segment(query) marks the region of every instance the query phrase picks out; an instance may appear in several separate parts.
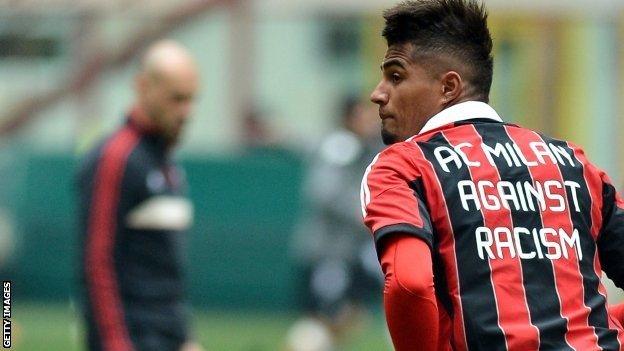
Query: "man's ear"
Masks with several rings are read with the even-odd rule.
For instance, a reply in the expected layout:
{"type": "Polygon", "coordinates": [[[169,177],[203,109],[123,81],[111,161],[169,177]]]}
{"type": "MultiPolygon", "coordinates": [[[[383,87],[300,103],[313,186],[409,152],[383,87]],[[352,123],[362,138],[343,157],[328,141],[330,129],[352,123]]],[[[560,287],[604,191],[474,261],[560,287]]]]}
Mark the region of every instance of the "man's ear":
{"type": "Polygon", "coordinates": [[[442,75],[441,79],[442,89],[442,98],[444,103],[448,103],[457,99],[461,94],[464,88],[464,84],[461,75],[455,71],[448,71],[442,75]]]}

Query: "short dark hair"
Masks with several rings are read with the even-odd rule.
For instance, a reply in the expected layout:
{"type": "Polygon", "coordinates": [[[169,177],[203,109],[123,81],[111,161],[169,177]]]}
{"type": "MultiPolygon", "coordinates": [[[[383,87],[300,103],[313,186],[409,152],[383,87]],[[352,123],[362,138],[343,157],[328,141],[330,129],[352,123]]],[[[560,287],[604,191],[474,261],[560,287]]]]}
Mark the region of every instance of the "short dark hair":
{"type": "Polygon", "coordinates": [[[483,101],[488,102],[493,72],[493,58],[491,54],[493,43],[487,24],[488,14],[483,4],[475,0],[422,0],[418,1],[405,1],[383,12],[385,23],[382,35],[387,41],[388,46],[410,43],[416,48],[415,52],[426,55],[445,55],[456,59],[465,64],[469,71],[468,76],[464,77],[483,101]]]}

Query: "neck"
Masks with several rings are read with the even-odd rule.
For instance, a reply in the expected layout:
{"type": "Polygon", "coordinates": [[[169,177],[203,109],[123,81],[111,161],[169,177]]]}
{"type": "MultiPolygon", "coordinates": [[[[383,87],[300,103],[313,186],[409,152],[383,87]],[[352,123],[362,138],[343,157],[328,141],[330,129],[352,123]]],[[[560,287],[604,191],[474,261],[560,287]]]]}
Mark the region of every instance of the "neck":
{"type": "Polygon", "coordinates": [[[147,113],[144,108],[137,104],[131,109],[130,116],[130,120],[140,129],[144,132],[148,134],[157,134],[158,130],[157,126],[155,124],[147,113]]]}
{"type": "Polygon", "coordinates": [[[444,105],[443,106],[442,110],[443,110],[458,104],[470,101],[477,101],[487,103],[489,103],[489,99],[485,98],[485,99],[481,96],[477,94],[470,94],[462,95],[464,94],[461,95],[455,99],[450,101],[444,105]]]}

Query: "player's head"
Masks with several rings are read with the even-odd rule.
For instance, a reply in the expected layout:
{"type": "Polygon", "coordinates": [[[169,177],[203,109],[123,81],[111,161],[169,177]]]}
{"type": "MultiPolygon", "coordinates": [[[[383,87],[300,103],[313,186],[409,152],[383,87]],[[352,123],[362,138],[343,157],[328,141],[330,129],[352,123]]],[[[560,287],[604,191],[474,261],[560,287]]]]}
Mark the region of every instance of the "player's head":
{"type": "Polygon", "coordinates": [[[137,75],[135,85],[139,107],[149,118],[156,131],[172,143],[177,141],[183,126],[191,112],[198,85],[198,74],[194,60],[186,49],[173,41],[166,40],[157,42],[150,47],[143,58],[140,71],[137,75]]]}
{"type": "Polygon", "coordinates": [[[367,139],[372,138],[377,135],[378,127],[378,118],[375,110],[373,106],[367,103],[358,96],[352,95],[345,97],[342,102],[341,111],[342,120],[341,120],[343,127],[357,135],[358,137],[367,139]]]}
{"type": "Polygon", "coordinates": [[[474,100],[488,102],[493,70],[492,41],[487,25],[487,13],[483,5],[475,0],[422,0],[404,2],[384,11],[385,27],[382,33],[387,42],[388,47],[382,65],[382,79],[371,95],[371,100],[379,106],[379,113],[382,120],[382,136],[384,143],[389,144],[404,140],[418,133],[428,119],[445,108],[463,101],[474,100]]]}

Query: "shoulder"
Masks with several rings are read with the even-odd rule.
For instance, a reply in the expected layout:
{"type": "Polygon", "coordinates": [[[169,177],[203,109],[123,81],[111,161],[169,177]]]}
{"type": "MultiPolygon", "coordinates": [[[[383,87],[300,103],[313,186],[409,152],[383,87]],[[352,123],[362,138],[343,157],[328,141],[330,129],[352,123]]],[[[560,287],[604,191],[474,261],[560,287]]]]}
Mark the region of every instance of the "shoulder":
{"type": "Polygon", "coordinates": [[[399,170],[400,169],[405,169],[416,168],[417,159],[420,157],[421,153],[419,147],[416,143],[409,141],[394,144],[388,147],[375,156],[371,164],[371,168],[379,167],[381,165],[399,170]]]}
{"type": "Polygon", "coordinates": [[[127,158],[128,155],[136,149],[141,140],[140,134],[134,130],[126,126],[125,126],[118,129],[112,133],[96,142],[94,146],[87,151],[82,159],[82,164],[93,163],[97,164],[106,159],[114,159],[127,158]]]}
{"type": "Polygon", "coordinates": [[[128,165],[136,162],[136,157],[130,157],[140,151],[140,147],[141,137],[137,132],[129,128],[124,127],[111,134],[100,142],[88,152],[81,163],[81,167],[82,171],[90,169],[95,172],[98,170],[106,170],[109,172],[123,172],[128,165]]]}
{"type": "Polygon", "coordinates": [[[591,163],[582,147],[569,141],[555,138],[539,132],[531,131],[536,134],[537,134],[543,143],[546,150],[550,150],[554,156],[560,159],[560,156],[564,156],[569,163],[565,162],[560,162],[560,164],[569,165],[576,167],[580,166],[594,168],[596,167],[591,163]]]}
{"type": "Polygon", "coordinates": [[[128,158],[133,151],[135,151],[140,143],[141,139],[140,135],[133,129],[126,127],[119,130],[110,136],[103,145],[101,150],[100,157],[102,159],[109,159],[117,161],[122,161],[128,158]]]}
{"type": "Polygon", "coordinates": [[[370,182],[374,183],[379,182],[385,182],[389,179],[400,179],[404,181],[411,181],[420,177],[421,173],[419,169],[417,160],[418,156],[418,145],[413,145],[409,142],[403,142],[391,145],[375,156],[367,168],[364,175],[364,183],[370,182]]]}

